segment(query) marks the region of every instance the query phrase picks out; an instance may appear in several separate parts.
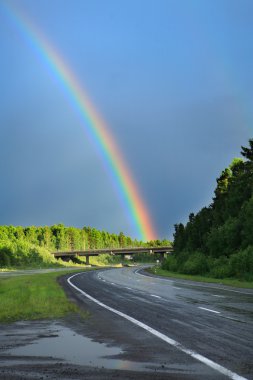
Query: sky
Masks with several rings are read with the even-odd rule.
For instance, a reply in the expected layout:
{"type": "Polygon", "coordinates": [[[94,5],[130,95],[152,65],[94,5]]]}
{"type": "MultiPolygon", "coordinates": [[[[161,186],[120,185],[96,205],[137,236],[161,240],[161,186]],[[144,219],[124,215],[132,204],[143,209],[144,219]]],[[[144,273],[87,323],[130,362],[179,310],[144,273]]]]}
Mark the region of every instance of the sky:
{"type": "Polygon", "coordinates": [[[58,223],[78,227],[89,226],[115,233],[121,232],[139,239],[138,232],[130,222],[94,145],[88,138],[85,128],[58,82],[7,13],[6,8],[23,13],[60,54],[89,96],[94,106],[106,123],[120,150],[149,213],[158,238],[172,238],[175,223],[186,222],[190,212],[196,212],[211,203],[217,178],[223,169],[229,165],[234,157],[240,157],[240,146],[248,146],[248,140],[253,137],[253,2],[249,0],[61,0],[0,0],[0,87],[0,224],[25,225],[50,225],[58,223]]]}

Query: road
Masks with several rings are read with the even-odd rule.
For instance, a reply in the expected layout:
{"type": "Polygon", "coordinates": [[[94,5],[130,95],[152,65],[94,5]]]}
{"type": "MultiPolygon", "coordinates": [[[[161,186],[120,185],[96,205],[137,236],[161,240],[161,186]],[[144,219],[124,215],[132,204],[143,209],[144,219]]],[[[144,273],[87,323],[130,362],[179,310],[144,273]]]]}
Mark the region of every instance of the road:
{"type": "MultiPolygon", "coordinates": [[[[221,379],[230,378],[238,380],[243,379],[253,379],[253,290],[237,289],[208,284],[202,284],[172,279],[163,279],[144,275],[142,270],[134,268],[122,268],[88,272],[69,277],[68,284],[80,301],[93,306],[93,310],[103,314],[110,331],[110,338],[120,339],[119,327],[116,332],[116,326],[122,326],[122,336],[128,335],[128,340],[134,340],[136,360],[144,361],[163,362],[162,369],[168,374],[172,374],[178,378],[190,378],[221,379]],[[139,335],[142,340],[135,341],[139,335]]],[[[128,342],[128,350],[131,350],[131,343],[128,342]]]]}

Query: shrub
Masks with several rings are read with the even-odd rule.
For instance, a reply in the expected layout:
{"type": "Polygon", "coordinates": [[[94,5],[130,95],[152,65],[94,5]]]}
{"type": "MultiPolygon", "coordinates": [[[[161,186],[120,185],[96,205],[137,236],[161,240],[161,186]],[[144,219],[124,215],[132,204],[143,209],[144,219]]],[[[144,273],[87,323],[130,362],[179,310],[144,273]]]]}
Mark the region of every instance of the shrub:
{"type": "Polygon", "coordinates": [[[51,255],[49,251],[44,248],[36,246],[24,241],[16,242],[12,242],[3,242],[0,246],[0,267],[5,267],[14,266],[18,267],[23,266],[38,266],[36,265],[45,266],[57,263],[56,259],[51,255]]]}
{"type": "Polygon", "coordinates": [[[121,262],[121,256],[117,255],[113,256],[109,254],[102,254],[104,255],[95,256],[91,256],[89,260],[90,264],[93,265],[101,266],[119,263],[121,262]]]}
{"type": "Polygon", "coordinates": [[[196,274],[200,274],[202,275],[207,273],[209,269],[207,258],[202,253],[198,252],[197,252],[188,257],[188,258],[181,269],[182,273],[196,275],[196,274]]]}
{"type": "Polygon", "coordinates": [[[0,267],[10,267],[11,265],[11,259],[9,254],[8,256],[8,253],[9,249],[7,248],[2,248],[0,251],[0,267]]]}
{"type": "Polygon", "coordinates": [[[231,274],[231,275],[241,279],[249,280],[253,280],[253,246],[248,246],[247,248],[235,254],[231,255],[229,262],[230,262],[231,274]]]}
{"type": "Polygon", "coordinates": [[[178,268],[178,266],[177,259],[175,255],[170,255],[164,261],[163,260],[161,265],[162,269],[164,269],[169,271],[176,272],[178,268]]]}
{"type": "Polygon", "coordinates": [[[183,252],[179,252],[181,253],[176,255],[177,263],[177,270],[178,272],[182,272],[185,262],[189,259],[190,255],[190,253],[186,251],[181,251],[183,252]]]}
{"type": "Polygon", "coordinates": [[[210,258],[209,257],[210,274],[212,277],[217,278],[223,278],[230,277],[231,275],[231,270],[228,257],[224,256],[222,256],[216,259],[210,258]]]}

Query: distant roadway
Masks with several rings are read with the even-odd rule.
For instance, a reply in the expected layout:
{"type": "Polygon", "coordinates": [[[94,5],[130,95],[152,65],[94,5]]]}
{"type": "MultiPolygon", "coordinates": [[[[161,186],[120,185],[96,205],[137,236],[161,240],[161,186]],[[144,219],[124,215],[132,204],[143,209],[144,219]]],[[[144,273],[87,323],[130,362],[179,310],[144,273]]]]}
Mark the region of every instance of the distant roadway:
{"type": "Polygon", "coordinates": [[[151,349],[150,344],[152,336],[152,344],[155,348],[155,355],[166,359],[164,370],[175,375],[179,378],[188,374],[190,378],[217,379],[224,379],[228,378],[237,380],[248,379],[253,379],[253,290],[233,288],[210,284],[195,283],[182,280],[158,278],[144,275],[142,269],[136,267],[93,271],[75,275],[68,275],[68,284],[80,300],[91,305],[101,313],[102,309],[106,318],[111,320],[112,327],[116,320],[121,321],[123,328],[146,337],[140,350],[139,355],[145,356],[151,349]]]}

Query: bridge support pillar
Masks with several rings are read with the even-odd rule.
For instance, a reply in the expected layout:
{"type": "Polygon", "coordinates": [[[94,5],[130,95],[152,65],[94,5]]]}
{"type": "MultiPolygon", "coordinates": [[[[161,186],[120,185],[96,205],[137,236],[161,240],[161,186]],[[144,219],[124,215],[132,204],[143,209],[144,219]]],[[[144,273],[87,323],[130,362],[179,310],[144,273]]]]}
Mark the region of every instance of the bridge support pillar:
{"type": "Polygon", "coordinates": [[[86,265],[89,265],[90,264],[89,260],[89,256],[87,254],[86,257],[86,265]]]}
{"type": "Polygon", "coordinates": [[[161,252],[159,253],[160,255],[161,260],[163,260],[165,257],[165,252],[161,252]]]}

